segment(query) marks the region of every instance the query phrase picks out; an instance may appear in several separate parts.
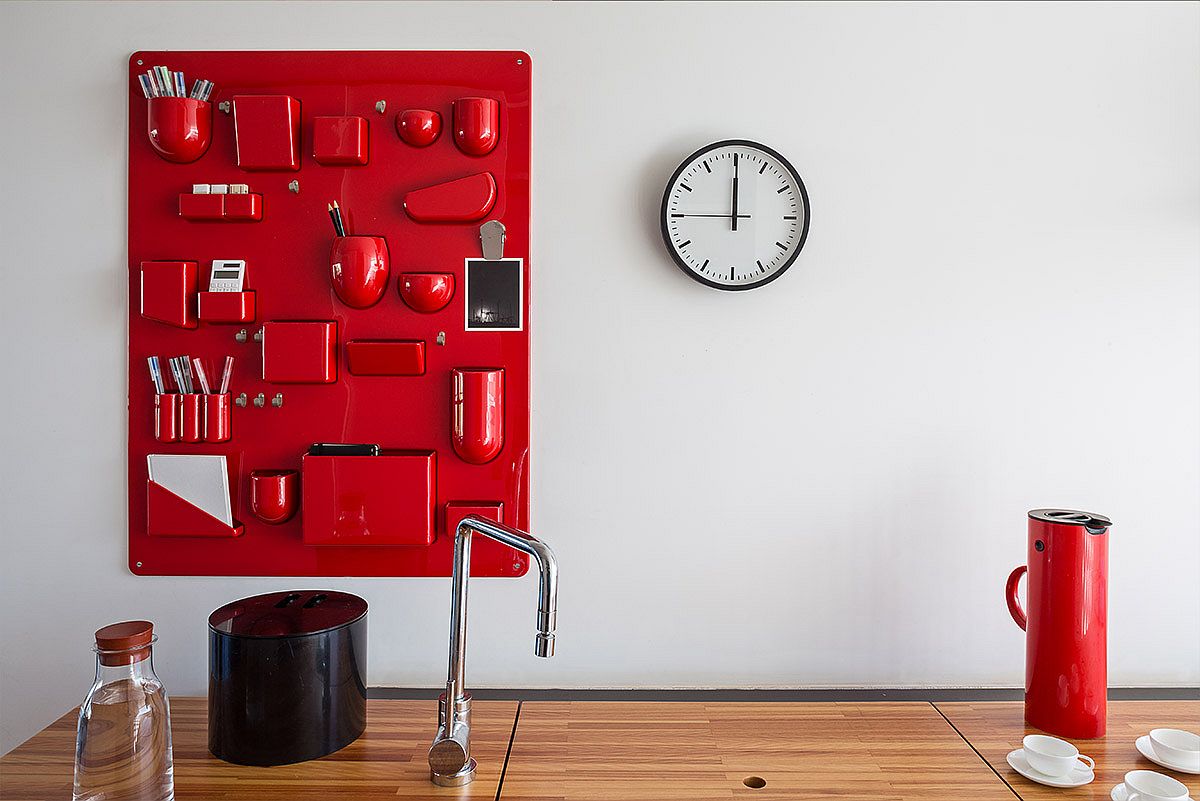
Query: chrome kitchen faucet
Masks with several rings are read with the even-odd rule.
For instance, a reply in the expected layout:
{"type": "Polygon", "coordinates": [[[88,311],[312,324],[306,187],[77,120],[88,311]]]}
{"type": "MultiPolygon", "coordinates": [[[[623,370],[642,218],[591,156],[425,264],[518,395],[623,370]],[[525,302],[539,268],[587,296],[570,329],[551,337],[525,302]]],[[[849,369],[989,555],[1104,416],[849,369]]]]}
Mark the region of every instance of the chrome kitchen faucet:
{"type": "Polygon", "coordinates": [[[433,783],[442,786],[460,786],[471,782],[475,777],[476,762],[470,755],[470,697],[465,688],[465,660],[467,605],[467,590],[472,534],[478,533],[532,556],[537,563],[540,575],[535,655],[548,658],[554,654],[554,633],[556,625],[557,563],[553,553],[546,544],[526,533],[472,514],[461,521],[455,531],[449,649],[449,665],[446,692],[439,697],[439,729],[429,752],[430,776],[433,783]]]}

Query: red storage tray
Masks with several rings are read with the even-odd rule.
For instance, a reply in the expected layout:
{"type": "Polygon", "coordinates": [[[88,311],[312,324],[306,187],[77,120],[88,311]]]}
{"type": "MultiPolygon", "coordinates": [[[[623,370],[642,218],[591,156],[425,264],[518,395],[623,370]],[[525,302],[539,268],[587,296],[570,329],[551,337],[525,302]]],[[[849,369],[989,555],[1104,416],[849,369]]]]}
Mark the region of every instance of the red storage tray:
{"type": "Polygon", "coordinates": [[[255,294],[252,290],[241,292],[198,292],[198,316],[200,320],[212,323],[246,323],[253,322],[255,318],[255,294]]]}
{"type": "Polygon", "coordinates": [[[302,460],[301,491],[302,538],[305,545],[350,547],[389,546],[429,546],[435,537],[436,455],[431,451],[415,453],[387,453],[377,456],[304,456],[302,460]]]}
{"type": "MultiPolygon", "coordinates": [[[[530,142],[531,60],[522,52],[170,52],[136,52],[129,62],[129,385],[129,567],[144,575],[357,576],[449,576],[454,538],[447,535],[448,519],[473,509],[529,530],[530,142]],[[377,443],[388,453],[435,453],[430,544],[422,544],[423,527],[404,528],[413,545],[309,545],[336,530],[330,521],[323,535],[310,518],[323,513],[300,475],[294,512],[262,509],[264,475],[300,473],[309,446],[319,442],[377,443]],[[229,461],[237,527],[180,537],[180,522],[149,526],[146,453],[224,454],[229,461]],[[147,138],[147,105],[135,76],[157,62],[214,81],[210,144],[194,163],[168,163],[147,138]],[[141,315],[141,262],[205,264],[224,259],[245,259],[247,283],[254,290],[256,322],[222,325],[196,322],[215,313],[185,276],[152,305],[170,324],[141,315]],[[466,260],[481,258],[479,225],[497,219],[506,227],[505,259],[522,259],[523,330],[466,331],[466,260]],[[202,404],[200,441],[185,443],[183,411],[165,410],[166,444],[155,439],[155,398],[145,358],[193,354],[218,371],[227,354],[236,358],[225,409],[202,404]],[[331,278],[333,231],[325,207],[337,199],[351,235],[379,237],[388,243],[390,278],[382,297],[368,308],[355,308],[336,297],[331,278]],[[502,442],[479,437],[481,416],[458,435],[472,458],[492,457],[478,465],[455,452],[451,372],[480,367],[503,369],[502,442]],[[313,119],[362,117],[370,127],[368,164],[318,164],[313,119]],[[248,182],[254,194],[221,196],[223,221],[231,222],[231,204],[247,204],[263,221],[244,225],[201,224],[180,215],[177,205],[193,184],[248,182]],[[421,342],[425,372],[401,377],[353,374],[349,342],[421,342]],[[482,155],[469,154],[451,133],[456,100],[492,97],[499,111],[494,147],[479,128],[482,155]],[[395,129],[397,113],[420,108],[438,114],[446,130],[421,148],[402,140],[395,129]],[[314,323],[315,340],[290,355],[276,351],[282,324],[314,323]],[[217,109],[222,102],[263,95],[271,101],[238,102],[238,121],[217,109]],[[436,285],[402,287],[401,276],[438,275],[436,285]],[[439,190],[416,195],[416,220],[403,210],[406,195],[433,187],[439,190]],[[258,473],[260,516],[252,511],[251,473],[258,473]],[[287,190],[292,178],[299,179],[300,193],[287,190]]],[[[472,575],[519,577],[529,568],[526,557],[476,537],[472,575]]],[[[417,345],[371,354],[385,370],[415,370],[417,345]]],[[[475,415],[475,392],[470,388],[463,409],[475,415]]],[[[390,503],[394,504],[410,490],[393,488],[390,503]]]]}

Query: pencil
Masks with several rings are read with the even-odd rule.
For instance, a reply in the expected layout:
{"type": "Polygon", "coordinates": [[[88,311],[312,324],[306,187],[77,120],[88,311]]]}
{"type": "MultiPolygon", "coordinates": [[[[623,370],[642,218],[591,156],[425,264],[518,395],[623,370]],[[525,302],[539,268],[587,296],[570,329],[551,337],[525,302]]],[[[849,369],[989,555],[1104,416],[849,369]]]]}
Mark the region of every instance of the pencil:
{"type": "Polygon", "coordinates": [[[344,222],[341,211],[336,200],[332,204],[333,211],[335,218],[334,223],[339,235],[344,237],[346,236],[344,222]]]}

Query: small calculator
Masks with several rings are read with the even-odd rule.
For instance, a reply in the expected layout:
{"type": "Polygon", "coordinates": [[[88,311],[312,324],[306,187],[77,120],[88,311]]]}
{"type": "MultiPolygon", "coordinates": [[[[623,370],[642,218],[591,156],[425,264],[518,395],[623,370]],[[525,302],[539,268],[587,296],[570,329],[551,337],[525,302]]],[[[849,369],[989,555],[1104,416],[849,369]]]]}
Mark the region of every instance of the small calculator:
{"type": "Polygon", "coordinates": [[[208,291],[213,292],[243,292],[245,270],[245,260],[213,260],[208,291]]]}

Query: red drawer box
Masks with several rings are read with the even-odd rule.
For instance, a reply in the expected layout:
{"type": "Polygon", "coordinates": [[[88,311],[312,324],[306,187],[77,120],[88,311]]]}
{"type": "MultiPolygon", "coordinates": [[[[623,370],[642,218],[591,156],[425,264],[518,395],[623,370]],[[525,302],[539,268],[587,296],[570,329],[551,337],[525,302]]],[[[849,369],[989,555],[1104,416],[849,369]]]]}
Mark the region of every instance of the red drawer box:
{"type": "Polygon", "coordinates": [[[255,294],[252,290],[241,292],[198,292],[198,319],[211,323],[248,323],[254,321],[256,312],[255,294]]]}
{"type": "Polygon", "coordinates": [[[293,98],[285,95],[241,95],[233,97],[233,113],[238,167],[248,171],[279,170],[298,170],[300,166],[300,103],[293,98]]]}
{"type": "Polygon", "coordinates": [[[347,343],[347,369],[352,375],[369,376],[419,376],[425,373],[425,342],[417,340],[356,340],[347,343]]]}
{"type": "Polygon", "coordinates": [[[365,118],[354,116],[319,116],[313,118],[313,158],[322,165],[335,166],[349,166],[364,165],[368,163],[368,123],[365,118]]]}
{"type": "Polygon", "coordinates": [[[224,194],[224,221],[261,221],[263,214],[263,202],[261,194],[249,193],[245,194],[224,194]]]}
{"type": "Polygon", "coordinates": [[[184,193],[179,195],[178,213],[180,217],[194,221],[218,221],[224,218],[225,212],[224,194],[210,194],[184,193]]]}
{"type": "Polygon", "coordinates": [[[141,261],[140,309],[142,317],[182,328],[196,328],[198,324],[195,307],[198,282],[198,268],[196,262],[174,261],[141,261]]]}
{"type": "Polygon", "coordinates": [[[269,322],[264,324],[262,335],[262,377],[264,381],[275,383],[334,383],[337,379],[337,323],[330,321],[269,322]]]}
{"type": "Polygon", "coordinates": [[[433,451],[386,452],[378,456],[303,456],[301,481],[302,539],[306,545],[335,546],[429,546],[435,537],[436,455],[433,451]]]}

